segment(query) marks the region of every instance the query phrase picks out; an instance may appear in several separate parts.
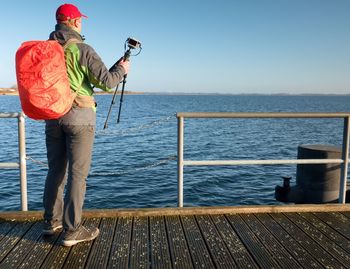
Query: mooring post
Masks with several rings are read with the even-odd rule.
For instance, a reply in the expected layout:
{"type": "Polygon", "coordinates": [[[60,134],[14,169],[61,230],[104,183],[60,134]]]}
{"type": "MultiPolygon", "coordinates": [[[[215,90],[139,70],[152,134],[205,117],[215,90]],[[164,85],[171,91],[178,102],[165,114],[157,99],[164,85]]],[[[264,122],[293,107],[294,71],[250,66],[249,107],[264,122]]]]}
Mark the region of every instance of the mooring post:
{"type": "Polygon", "coordinates": [[[342,158],[343,162],[341,165],[341,171],[340,186],[339,199],[339,203],[345,204],[346,200],[347,179],[348,175],[349,152],[349,138],[350,132],[349,134],[350,117],[348,116],[344,118],[343,138],[342,149],[342,158]]]}

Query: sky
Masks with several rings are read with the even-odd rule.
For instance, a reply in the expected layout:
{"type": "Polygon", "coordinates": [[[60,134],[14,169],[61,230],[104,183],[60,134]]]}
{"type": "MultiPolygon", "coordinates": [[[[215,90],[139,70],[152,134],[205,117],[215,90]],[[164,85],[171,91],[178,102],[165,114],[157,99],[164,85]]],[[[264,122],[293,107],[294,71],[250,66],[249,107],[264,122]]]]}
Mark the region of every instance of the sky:
{"type": "Polygon", "coordinates": [[[83,28],[82,33],[86,38],[85,42],[93,47],[108,68],[124,54],[124,42],[129,37],[134,37],[142,43],[142,50],[140,54],[131,58],[131,67],[125,89],[133,91],[158,92],[253,94],[274,94],[278,93],[301,94],[350,94],[350,0],[180,0],[146,0],[74,1],[36,0],[28,1],[13,0],[1,2],[2,16],[0,51],[0,87],[10,87],[16,84],[15,65],[15,54],[21,43],[30,40],[46,40],[56,24],[55,13],[58,6],[65,3],[75,4],[88,18],[83,20],[83,28]]]}

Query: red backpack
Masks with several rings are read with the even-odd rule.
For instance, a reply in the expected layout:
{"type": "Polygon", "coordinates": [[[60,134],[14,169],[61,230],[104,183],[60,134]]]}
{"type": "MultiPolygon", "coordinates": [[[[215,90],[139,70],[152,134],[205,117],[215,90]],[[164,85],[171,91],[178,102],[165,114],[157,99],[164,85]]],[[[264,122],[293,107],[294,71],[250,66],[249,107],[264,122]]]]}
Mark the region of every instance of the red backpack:
{"type": "Polygon", "coordinates": [[[16,70],[18,90],[23,111],[28,117],[38,120],[56,119],[67,113],[70,109],[74,100],[75,95],[72,93],[68,79],[64,54],[64,48],[56,41],[50,40],[48,41],[32,41],[24,42],[16,52],[16,70]]]}

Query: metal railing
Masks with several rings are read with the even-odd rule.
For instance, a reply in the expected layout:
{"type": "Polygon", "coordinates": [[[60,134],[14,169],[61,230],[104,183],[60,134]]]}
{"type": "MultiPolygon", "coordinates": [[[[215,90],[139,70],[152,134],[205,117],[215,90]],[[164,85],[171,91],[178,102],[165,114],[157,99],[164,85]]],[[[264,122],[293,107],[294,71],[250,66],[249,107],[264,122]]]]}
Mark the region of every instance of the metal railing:
{"type": "Polygon", "coordinates": [[[18,138],[19,158],[19,162],[17,163],[14,162],[0,163],[0,169],[20,169],[20,180],[21,202],[21,211],[28,211],[27,194],[27,180],[26,161],[26,157],[25,134],[25,119],[23,113],[0,113],[0,118],[18,118],[18,138]]]}
{"type": "Polygon", "coordinates": [[[292,164],[337,164],[341,164],[341,175],[340,184],[339,203],[345,204],[349,156],[349,137],[350,113],[236,113],[224,112],[218,113],[210,112],[206,113],[192,112],[180,112],[177,113],[178,123],[178,207],[183,207],[183,172],[184,166],[220,166],[243,165],[259,165],[292,164]],[[255,118],[253,119],[260,118],[344,118],[342,149],[342,159],[308,159],[286,160],[203,160],[184,160],[184,118],[255,118]]]}

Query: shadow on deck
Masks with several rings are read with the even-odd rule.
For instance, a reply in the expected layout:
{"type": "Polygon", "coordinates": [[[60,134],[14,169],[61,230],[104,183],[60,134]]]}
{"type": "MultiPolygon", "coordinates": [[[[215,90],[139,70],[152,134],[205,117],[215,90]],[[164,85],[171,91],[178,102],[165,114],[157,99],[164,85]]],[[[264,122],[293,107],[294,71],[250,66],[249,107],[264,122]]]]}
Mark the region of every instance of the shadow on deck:
{"type": "Polygon", "coordinates": [[[41,212],[0,212],[0,268],[155,268],[297,268],[350,268],[350,207],[345,205],[309,205],[307,206],[267,206],[245,207],[162,209],[121,210],[100,210],[84,212],[84,225],[89,226],[99,226],[101,235],[93,241],[82,243],[72,247],[61,247],[62,232],[48,238],[41,235],[42,225],[41,212]]]}

